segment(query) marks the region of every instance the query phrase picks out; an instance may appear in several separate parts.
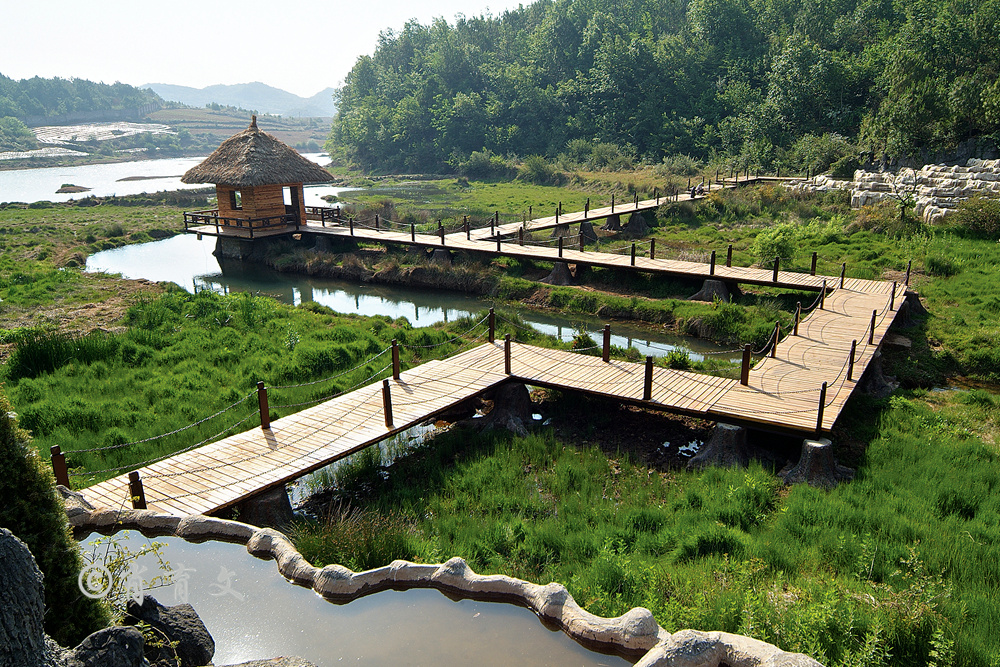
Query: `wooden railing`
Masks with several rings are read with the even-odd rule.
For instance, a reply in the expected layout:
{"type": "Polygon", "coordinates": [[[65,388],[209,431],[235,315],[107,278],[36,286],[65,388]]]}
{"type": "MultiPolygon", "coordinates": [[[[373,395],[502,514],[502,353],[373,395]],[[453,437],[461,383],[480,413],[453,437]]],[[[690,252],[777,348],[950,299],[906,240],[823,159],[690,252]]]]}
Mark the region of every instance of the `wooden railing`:
{"type": "Polygon", "coordinates": [[[306,220],[320,221],[324,226],[328,222],[335,222],[341,220],[341,210],[339,207],[335,208],[312,206],[305,206],[306,220]]]}
{"type": "Polygon", "coordinates": [[[247,218],[224,216],[220,216],[218,209],[184,213],[185,231],[191,231],[191,227],[195,227],[207,225],[214,226],[217,235],[221,234],[221,227],[232,227],[248,230],[250,239],[254,237],[255,231],[292,226],[298,229],[299,225],[298,217],[294,214],[285,214],[273,216],[247,218]]]}

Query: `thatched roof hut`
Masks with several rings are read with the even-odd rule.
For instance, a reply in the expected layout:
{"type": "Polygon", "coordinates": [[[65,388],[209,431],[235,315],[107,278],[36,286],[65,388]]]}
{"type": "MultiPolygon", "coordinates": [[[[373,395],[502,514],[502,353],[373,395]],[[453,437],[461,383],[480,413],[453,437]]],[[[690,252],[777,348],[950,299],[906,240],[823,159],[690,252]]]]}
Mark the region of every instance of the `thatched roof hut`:
{"type": "Polygon", "coordinates": [[[224,141],[208,158],[185,173],[180,181],[187,184],[206,183],[220,184],[238,188],[283,184],[323,183],[334,181],[333,177],[323,168],[300,155],[293,149],[271,135],[258,129],[254,115],[248,128],[224,141]]]}

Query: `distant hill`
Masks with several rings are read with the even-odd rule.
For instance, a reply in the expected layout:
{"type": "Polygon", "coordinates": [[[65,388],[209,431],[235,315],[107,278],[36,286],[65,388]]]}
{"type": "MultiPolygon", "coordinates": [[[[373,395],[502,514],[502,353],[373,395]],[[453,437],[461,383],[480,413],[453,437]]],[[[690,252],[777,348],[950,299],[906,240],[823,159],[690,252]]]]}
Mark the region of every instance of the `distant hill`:
{"type": "Polygon", "coordinates": [[[258,82],[244,84],[226,85],[219,84],[200,89],[184,86],[156,83],[147,84],[141,87],[151,89],[165,100],[178,102],[192,106],[201,107],[213,103],[238,107],[263,113],[297,117],[333,117],[336,109],[332,97],[334,88],[327,88],[311,97],[307,98],[258,82]]]}

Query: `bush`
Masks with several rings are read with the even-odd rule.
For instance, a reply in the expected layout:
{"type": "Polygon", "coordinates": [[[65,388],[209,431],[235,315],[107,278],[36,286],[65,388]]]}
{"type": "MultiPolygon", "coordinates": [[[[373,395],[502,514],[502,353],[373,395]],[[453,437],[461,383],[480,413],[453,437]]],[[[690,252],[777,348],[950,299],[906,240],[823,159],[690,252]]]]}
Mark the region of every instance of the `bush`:
{"type": "Polygon", "coordinates": [[[472,152],[468,158],[453,164],[461,176],[477,179],[510,177],[514,173],[514,169],[510,163],[502,157],[493,153],[489,149],[472,152]]]}
{"type": "Polygon", "coordinates": [[[701,165],[698,161],[687,155],[679,154],[670,156],[664,157],[661,164],[655,168],[655,172],[661,176],[693,176],[700,173],[701,165]]]}
{"type": "Polygon", "coordinates": [[[991,240],[1000,240],[1000,200],[977,196],[971,199],[961,202],[953,215],[954,224],[956,228],[969,235],[978,238],[983,238],[991,240]]]}
{"type": "Polygon", "coordinates": [[[557,183],[559,180],[559,174],[554,166],[547,161],[543,156],[533,155],[526,158],[519,169],[518,178],[524,181],[544,185],[557,183]]]}
{"type": "Polygon", "coordinates": [[[848,155],[841,158],[831,165],[830,171],[832,176],[836,178],[849,180],[853,178],[856,171],[861,168],[861,164],[857,157],[852,155],[848,155]]]}
{"type": "Polygon", "coordinates": [[[755,256],[761,265],[770,265],[776,257],[787,260],[793,256],[794,250],[794,227],[789,224],[780,224],[758,234],[750,248],[750,252],[755,256]]]}
{"type": "Polygon", "coordinates": [[[44,576],[45,631],[63,646],[75,646],[87,635],[107,625],[109,620],[106,609],[97,601],[84,596],[78,587],[77,579],[83,564],[78,545],[71,537],[62,501],[55,492],[53,476],[29,442],[28,434],[17,426],[16,418],[5,395],[0,394],[0,527],[7,528],[27,544],[44,576]]]}

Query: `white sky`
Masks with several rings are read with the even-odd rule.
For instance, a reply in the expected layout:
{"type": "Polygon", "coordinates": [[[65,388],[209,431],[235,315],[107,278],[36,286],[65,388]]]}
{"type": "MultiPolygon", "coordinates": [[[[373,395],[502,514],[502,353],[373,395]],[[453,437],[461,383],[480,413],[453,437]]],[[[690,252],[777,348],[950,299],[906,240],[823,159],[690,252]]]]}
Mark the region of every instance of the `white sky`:
{"type": "Polygon", "coordinates": [[[0,74],[16,79],[39,77],[83,78],[106,83],[118,81],[130,84],[165,83],[198,87],[259,81],[307,97],[329,86],[340,86],[359,55],[374,53],[379,32],[390,28],[398,31],[412,17],[425,24],[440,16],[452,23],[457,12],[472,16],[488,13],[496,15],[532,0],[351,0],[169,0],[157,3],[146,0],[4,0],[0,28],[0,74]]]}

